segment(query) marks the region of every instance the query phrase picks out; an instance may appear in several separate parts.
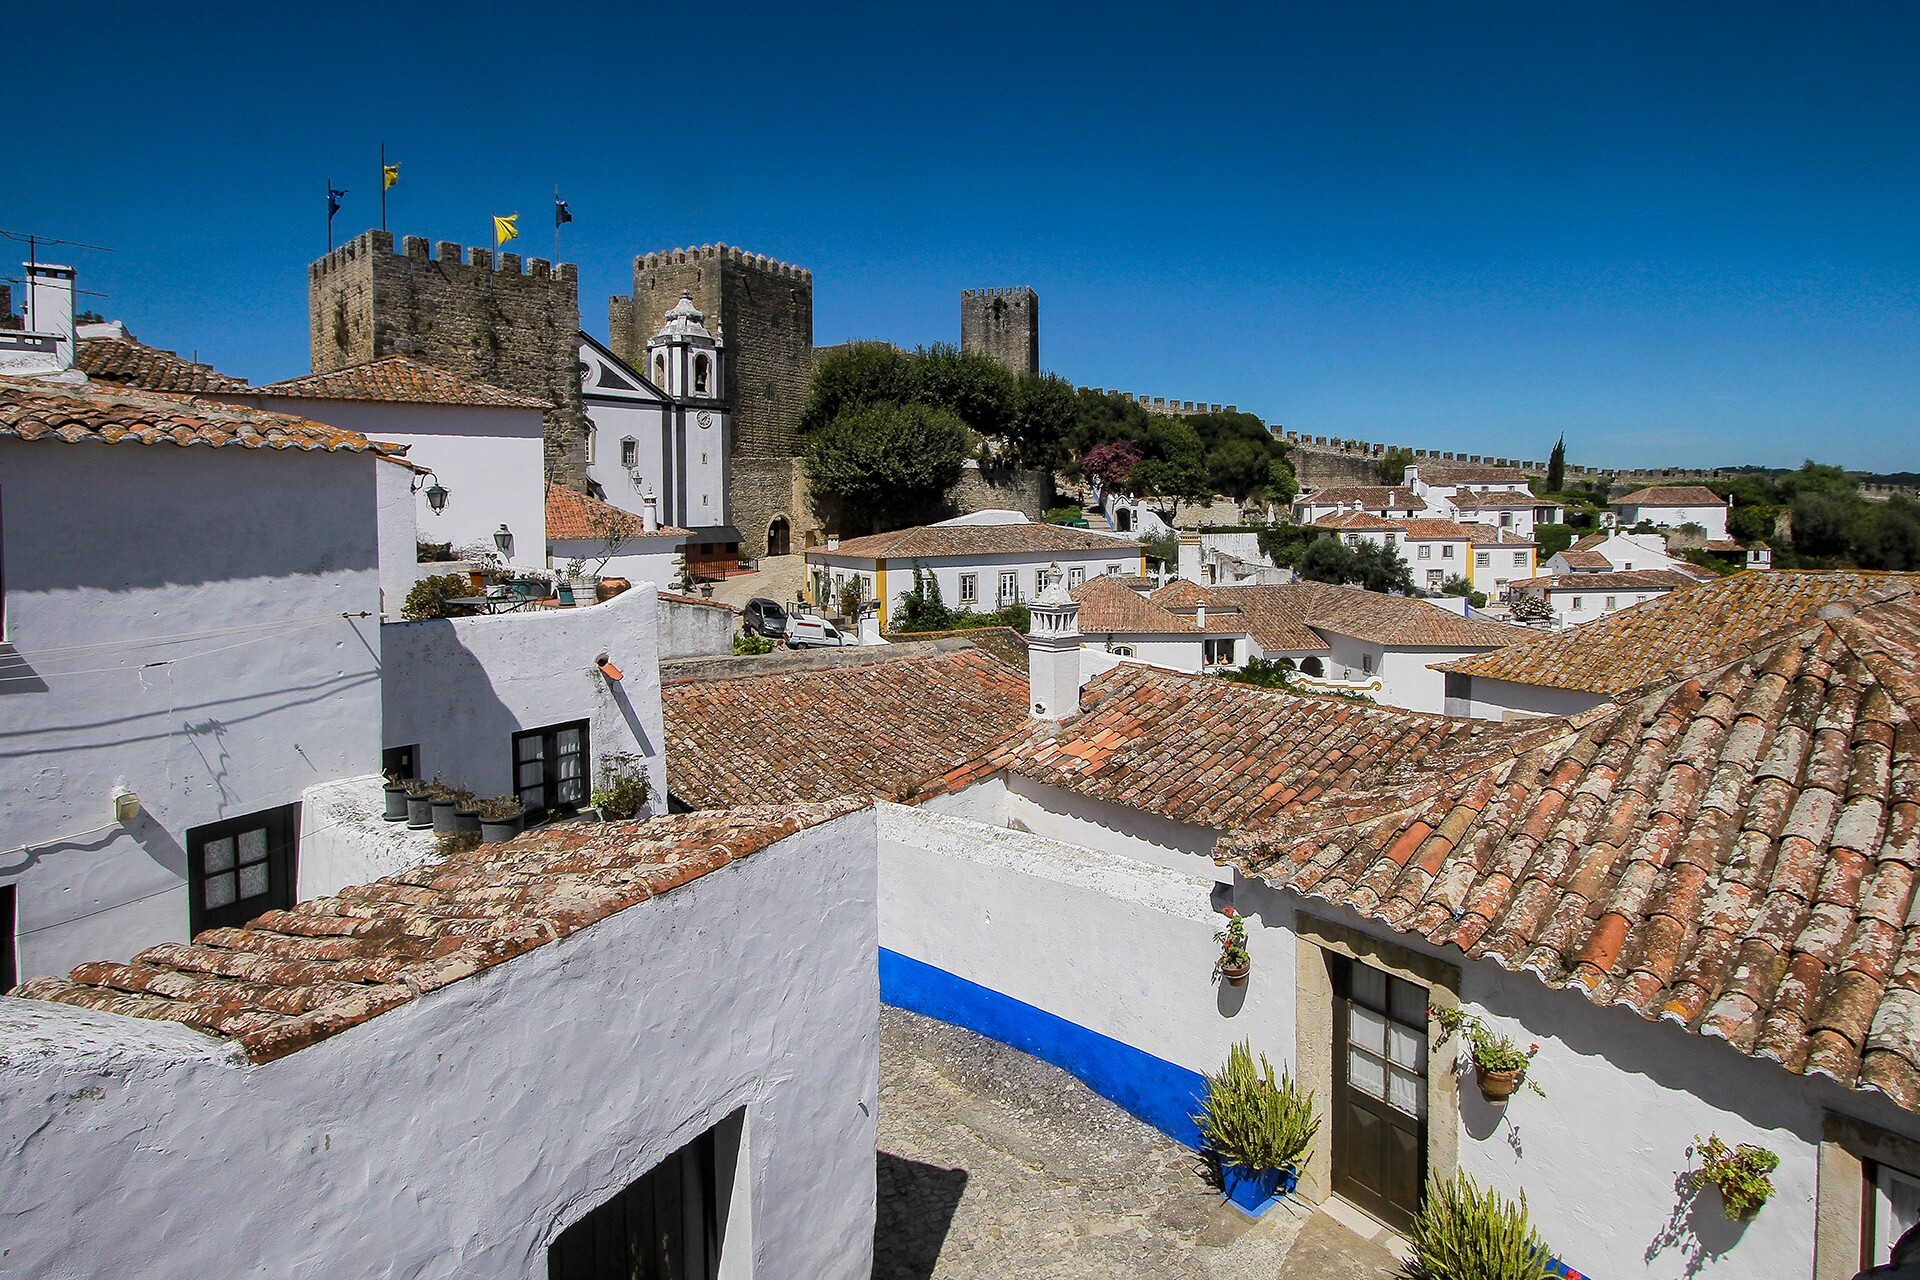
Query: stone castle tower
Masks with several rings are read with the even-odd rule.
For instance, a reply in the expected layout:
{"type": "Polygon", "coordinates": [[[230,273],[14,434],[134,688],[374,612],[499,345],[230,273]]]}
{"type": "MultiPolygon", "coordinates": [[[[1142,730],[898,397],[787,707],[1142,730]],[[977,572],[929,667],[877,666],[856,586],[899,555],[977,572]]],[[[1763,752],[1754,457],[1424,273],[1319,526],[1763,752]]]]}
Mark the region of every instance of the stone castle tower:
{"type": "Polygon", "coordinates": [[[722,244],[643,254],[634,259],[632,295],[612,297],[609,308],[609,346],[635,369],[647,370],[647,344],[683,292],[689,295],[728,354],[722,365],[721,397],[731,410],[735,443],[729,469],[729,502],[733,525],[741,532],[743,553],[756,556],[767,552],[769,529],[782,520],[786,529],[802,524],[796,460],[803,447],[797,428],[813,368],[812,272],[722,244]]]}
{"type": "Polygon", "coordinates": [[[458,376],[544,399],[554,406],[545,417],[546,465],[555,482],[585,488],[585,416],[578,373],[579,310],[576,267],[521,257],[441,240],[430,257],[426,239],[409,235],[396,254],[390,232],[371,229],[309,266],[310,349],[313,372],[325,372],[390,355],[407,355],[458,376]]]}
{"type": "Polygon", "coordinates": [[[987,355],[1017,375],[1040,373],[1038,299],[1033,288],[1022,286],[1009,288],[964,290],[961,297],[961,346],[963,351],[987,355]]]}

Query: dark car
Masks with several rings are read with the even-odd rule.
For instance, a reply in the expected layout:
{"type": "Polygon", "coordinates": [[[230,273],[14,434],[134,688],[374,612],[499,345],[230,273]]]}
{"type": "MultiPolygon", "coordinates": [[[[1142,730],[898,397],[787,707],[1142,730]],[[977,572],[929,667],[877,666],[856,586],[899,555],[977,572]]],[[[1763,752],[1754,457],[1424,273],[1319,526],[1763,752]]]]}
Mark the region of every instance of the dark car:
{"type": "Polygon", "coordinates": [[[747,634],[779,639],[785,636],[787,628],[787,613],[781,605],[767,598],[757,597],[749,599],[743,610],[743,629],[747,634]]]}

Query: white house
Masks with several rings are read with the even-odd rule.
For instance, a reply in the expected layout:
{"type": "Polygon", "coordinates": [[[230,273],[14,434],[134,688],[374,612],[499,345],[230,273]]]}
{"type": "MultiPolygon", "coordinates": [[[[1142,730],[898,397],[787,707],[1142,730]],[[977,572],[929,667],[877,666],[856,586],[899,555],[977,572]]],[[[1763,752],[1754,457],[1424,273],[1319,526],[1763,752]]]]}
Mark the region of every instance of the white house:
{"type": "Polygon", "coordinates": [[[639,515],[560,485],[546,486],[546,566],[562,574],[576,564],[586,576],[622,577],[634,583],[647,582],[668,589],[678,581],[685,559],[685,545],[698,534],[686,529],[660,524],[651,495],[642,501],[639,515]]]}
{"type": "Polygon", "coordinates": [[[1711,576],[1669,553],[1664,539],[1658,535],[1622,533],[1614,529],[1582,537],[1549,559],[1544,567],[1551,575],[1664,569],[1692,575],[1711,576]]]}
{"type": "Polygon", "coordinates": [[[1242,665],[1249,655],[1247,632],[1234,607],[1209,608],[1204,600],[1195,606],[1178,592],[1198,589],[1181,579],[1156,590],[1148,580],[1104,576],[1089,579],[1069,592],[1080,607],[1077,623],[1083,647],[1119,658],[1131,658],[1176,670],[1193,672],[1242,665]]]}
{"type": "Polygon", "coordinates": [[[1673,591],[1700,585],[1696,576],[1668,569],[1651,568],[1608,572],[1580,572],[1549,575],[1519,581],[1510,585],[1515,597],[1528,597],[1544,610],[1546,619],[1557,627],[1579,625],[1631,608],[1673,591]]]}
{"type": "Polygon", "coordinates": [[[417,536],[425,541],[499,554],[507,563],[538,568],[544,547],[544,401],[459,377],[397,354],[325,373],[304,376],[240,392],[221,392],[221,398],[303,417],[406,446],[408,461],[425,473],[413,500],[417,536]]]}
{"type": "MultiPolygon", "coordinates": [[[[589,422],[586,446],[588,480],[597,497],[639,516],[647,495],[657,498],[661,523],[689,529],[689,565],[695,572],[720,573],[738,565],[740,538],[728,506],[732,444],[731,419],[723,401],[723,343],[705,328],[703,315],[684,293],[648,346],[649,374],[633,369],[597,340],[582,332],[579,345],[584,406],[589,422]]],[[[776,545],[775,530],[769,530],[769,546],[776,545]]]]}
{"type": "Polygon", "coordinates": [[[85,959],[170,941],[293,903],[300,859],[302,792],[312,784],[378,772],[382,652],[378,473],[390,472],[404,495],[406,470],[382,458],[394,450],[354,432],[261,410],[87,384],[0,377],[0,726],[12,749],[0,755],[0,987],[17,976],[60,972],[85,959]]]}
{"type": "Polygon", "coordinates": [[[556,828],[470,851],[199,939],[35,981],[0,1001],[0,1114],[34,1121],[0,1128],[0,1155],[10,1172],[5,1267],[14,1274],[154,1277],[406,1275],[431,1280],[619,1275],[794,1276],[864,1280],[872,1274],[878,1069],[875,816],[861,802],[839,802],[556,828]]]}
{"type": "Polygon", "coordinates": [[[1426,511],[1426,501],[1409,486],[1366,485],[1362,486],[1327,486],[1302,492],[1293,499],[1291,506],[1293,520],[1300,524],[1313,524],[1324,517],[1359,511],[1385,519],[1409,519],[1426,511]]]}
{"type": "Polygon", "coordinates": [[[1461,578],[1491,599],[1502,599],[1512,581],[1534,576],[1535,543],[1528,534],[1483,523],[1434,518],[1386,519],[1363,512],[1322,518],[1313,527],[1354,547],[1367,542],[1394,550],[1409,565],[1416,588],[1438,595],[1450,578],[1461,578]]]}
{"type": "Polygon", "coordinates": [[[1688,523],[1703,527],[1707,540],[1726,540],[1728,536],[1727,521],[1728,501],[1704,486],[1694,485],[1649,486],[1610,501],[1609,507],[1616,514],[1620,526],[1630,529],[1645,520],[1660,528],[1677,529],[1688,523]]]}
{"type": "Polygon", "coordinates": [[[1144,575],[1145,559],[1141,543],[1119,536],[1029,521],[1015,512],[995,512],[988,523],[979,515],[837,542],[804,552],[811,598],[821,608],[836,604],[848,582],[858,582],[863,601],[879,601],[882,619],[890,618],[902,599],[914,591],[915,570],[933,577],[947,607],[986,614],[1031,600],[1044,586],[1043,576],[1057,563],[1069,589],[1100,575],[1144,575]]]}

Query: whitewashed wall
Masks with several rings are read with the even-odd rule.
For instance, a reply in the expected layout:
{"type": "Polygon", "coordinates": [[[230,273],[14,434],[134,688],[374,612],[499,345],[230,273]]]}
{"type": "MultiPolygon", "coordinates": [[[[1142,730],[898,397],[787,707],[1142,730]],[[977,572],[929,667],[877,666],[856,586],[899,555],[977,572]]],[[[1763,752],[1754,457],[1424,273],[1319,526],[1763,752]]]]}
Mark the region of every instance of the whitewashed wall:
{"type": "Polygon", "coordinates": [[[377,512],[376,516],[381,608],[381,616],[392,621],[400,619],[407,595],[426,567],[417,563],[417,524],[411,487],[415,473],[409,467],[390,461],[382,461],[375,469],[377,512]]]}
{"type": "Polygon", "coordinates": [[[1662,527],[1677,529],[1686,523],[1697,523],[1705,528],[1707,538],[1724,540],[1727,536],[1727,508],[1723,506],[1679,507],[1658,507],[1617,504],[1612,508],[1618,513],[1620,525],[1628,529],[1644,520],[1662,527]]]}
{"type": "Polygon", "coordinates": [[[140,1276],[158,1280],[251,1276],[546,1277],[546,1248],[567,1227],[705,1130],[745,1108],[752,1230],[728,1222],[727,1254],[751,1247],[752,1275],[866,1280],[871,1272],[878,1075],[874,818],[869,810],[797,834],[730,866],[267,1065],[245,1067],[222,1045],[179,1026],[0,997],[0,1150],[8,1172],[5,1269],[21,1276],[140,1276]]]}
{"type": "Polygon", "coordinates": [[[1120,854],[1138,861],[1197,876],[1213,875],[1211,853],[1218,833],[1209,829],[1142,812],[1013,774],[1004,778],[1004,822],[1011,828],[1102,851],[1120,854]]]}
{"type": "MultiPolygon", "coordinates": [[[[1082,648],[1105,653],[1112,647],[1130,647],[1132,657],[1144,662],[1185,672],[1197,672],[1201,669],[1204,654],[1202,634],[1131,633],[1099,631],[1085,634],[1082,648]]],[[[1241,645],[1245,644],[1244,638],[1238,638],[1241,645]]]]}
{"type": "Polygon", "coordinates": [[[1327,678],[1354,681],[1377,675],[1382,682],[1382,689],[1374,696],[1382,705],[1437,714],[1445,712],[1445,674],[1431,669],[1432,665],[1470,656],[1484,650],[1452,648],[1410,648],[1392,647],[1323,630],[1332,652],[1324,658],[1327,678]]]}
{"type": "Polygon", "coordinates": [[[698,424],[699,411],[666,404],[620,403],[589,397],[585,408],[595,428],[594,456],[587,475],[601,486],[607,503],[641,514],[647,492],[657,496],[661,522],[694,529],[728,523],[726,433],[727,415],[715,409],[705,410],[712,423],[704,428],[698,424]],[[635,440],[637,468],[631,473],[621,467],[621,442],[629,436],[635,440]]]}
{"type": "Polygon", "coordinates": [[[680,576],[682,534],[665,537],[633,538],[621,543],[616,554],[602,560],[607,544],[603,539],[555,539],[547,547],[547,565],[556,573],[564,573],[569,563],[577,559],[583,562],[587,573],[607,577],[625,577],[633,584],[650,583],[662,590],[671,590],[680,576]]]}
{"type": "MultiPolygon", "coordinates": [[[[889,617],[903,598],[913,593],[915,567],[933,575],[938,582],[945,606],[988,614],[1001,608],[998,594],[1000,573],[1010,571],[1017,573],[1018,603],[1029,603],[1036,594],[1036,573],[1058,563],[1064,572],[1080,567],[1088,579],[1112,572],[1126,577],[1142,573],[1142,557],[1137,547],[1117,545],[1111,550],[1100,548],[1083,551],[971,557],[928,557],[885,560],[887,611],[889,617]],[[978,598],[970,602],[961,600],[960,577],[968,573],[976,575],[978,598]]],[[[865,578],[869,600],[878,590],[875,579],[879,565],[875,560],[815,549],[806,552],[809,585],[816,568],[825,569],[835,581],[855,573],[865,578]]]]}
{"type": "Polygon", "coordinates": [[[725,655],[732,653],[732,641],[738,616],[734,609],[665,598],[657,601],[660,661],[696,656],[725,655]]]}
{"type": "Polygon", "coordinates": [[[1573,715],[1598,705],[1607,699],[1602,695],[1581,691],[1523,684],[1474,676],[1470,684],[1470,696],[1464,709],[1448,713],[1501,721],[1513,717],[1573,715]]]}
{"type": "Polygon", "coordinates": [[[386,663],[384,686],[384,741],[386,746],[420,745],[416,761],[422,777],[438,774],[485,796],[512,790],[512,733],[582,719],[589,720],[590,781],[598,782],[601,761],[614,752],[644,756],[653,787],[655,811],[663,811],[666,784],[658,666],[657,600],[652,586],[636,586],[605,603],[589,607],[387,624],[382,629],[386,663]],[[594,660],[604,650],[625,677],[618,684],[601,675],[594,660]]]}
{"type": "Polygon", "coordinates": [[[4,520],[7,645],[0,648],[0,781],[0,849],[33,844],[32,853],[0,856],[0,881],[16,883],[20,976],[64,973],[80,962],[189,936],[187,829],[296,802],[309,784],[379,771],[381,635],[376,471],[401,470],[362,454],[6,441],[0,439],[0,520],[4,520]],[[144,812],[128,827],[110,826],[115,788],[138,792],[144,812]]]}

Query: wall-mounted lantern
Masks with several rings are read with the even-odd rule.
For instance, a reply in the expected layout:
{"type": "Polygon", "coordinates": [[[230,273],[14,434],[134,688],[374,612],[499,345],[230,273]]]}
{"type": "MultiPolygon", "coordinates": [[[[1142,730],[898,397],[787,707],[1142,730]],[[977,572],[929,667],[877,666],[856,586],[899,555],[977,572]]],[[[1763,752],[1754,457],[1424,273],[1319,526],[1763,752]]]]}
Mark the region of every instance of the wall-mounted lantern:
{"type": "Polygon", "coordinates": [[[449,496],[449,490],[439,482],[436,476],[434,483],[425,490],[429,507],[434,514],[438,515],[444,510],[449,496]]]}
{"type": "Polygon", "coordinates": [[[513,536],[507,525],[502,523],[493,536],[493,540],[498,550],[503,557],[511,557],[513,542],[513,536]]]}

